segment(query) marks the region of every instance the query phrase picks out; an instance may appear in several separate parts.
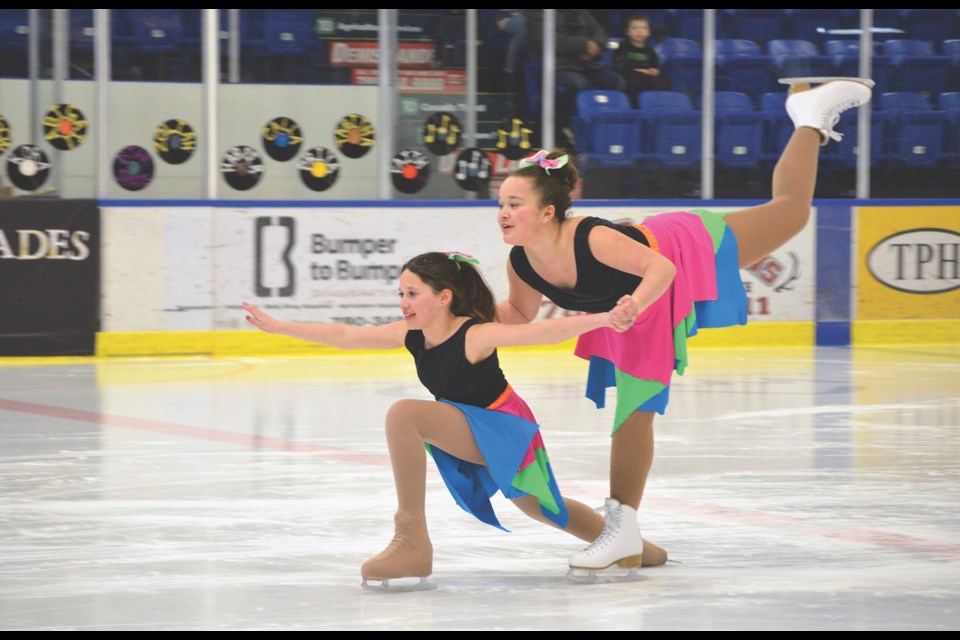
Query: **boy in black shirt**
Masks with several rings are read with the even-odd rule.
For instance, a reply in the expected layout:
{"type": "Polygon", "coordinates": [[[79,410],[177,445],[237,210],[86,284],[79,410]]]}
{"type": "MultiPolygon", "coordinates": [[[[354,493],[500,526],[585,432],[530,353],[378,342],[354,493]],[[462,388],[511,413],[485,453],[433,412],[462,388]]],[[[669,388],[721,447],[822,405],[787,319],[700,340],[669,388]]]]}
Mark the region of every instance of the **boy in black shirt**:
{"type": "Polygon", "coordinates": [[[659,56],[649,40],[651,32],[649,21],[645,16],[633,16],[628,20],[626,32],[628,36],[613,53],[613,66],[625,79],[625,91],[628,95],[634,107],[638,107],[638,93],[650,90],[663,90],[663,79],[661,75],[659,56]]]}

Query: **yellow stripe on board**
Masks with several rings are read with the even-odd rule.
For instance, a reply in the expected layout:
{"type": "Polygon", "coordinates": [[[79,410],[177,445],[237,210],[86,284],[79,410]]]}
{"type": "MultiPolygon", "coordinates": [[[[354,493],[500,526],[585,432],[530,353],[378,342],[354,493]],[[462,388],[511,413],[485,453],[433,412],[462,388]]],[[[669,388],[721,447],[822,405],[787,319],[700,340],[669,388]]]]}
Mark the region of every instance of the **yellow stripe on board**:
{"type": "Polygon", "coordinates": [[[364,350],[344,350],[284,336],[269,334],[257,331],[210,331],[186,332],[167,331],[163,332],[113,332],[97,334],[96,355],[102,357],[187,356],[226,357],[318,355],[369,352],[364,350]]]}
{"type": "MultiPolygon", "coordinates": [[[[1,366],[48,364],[63,364],[95,358],[212,357],[280,357],[342,355],[381,353],[406,353],[403,349],[385,351],[369,350],[343,350],[291,338],[251,331],[234,331],[166,332],[111,332],[97,334],[95,356],[0,357],[1,366]]],[[[806,322],[776,322],[772,323],[755,323],[744,326],[702,330],[687,343],[691,350],[715,348],[766,348],[815,346],[815,324],[806,322]]],[[[859,321],[851,324],[851,345],[944,344],[960,344],[960,320],[910,320],[906,321],[859,321]]],[[[575,339],[554,345],[503,348],[501,352],[573,351],[575,339]]]]}
{"type": "MultiPolygon", "coordinates": [[[[317,355],[355,353],[359,351],[347,351],[291,338],[251,331],[213,331],[209,332],[114,332],[97,334],[96,355],[102,357],[189,356],[209,356],[213,357],[317,355]]],[[[703,330],[689,341],[690,348],[709,347],[731,348],[736,347],[763,347],[806,346],[814,344],[814,327],[812,323],[796,322],[777,322],[716,329],[703,330]]],[[[572,350],[575,340],[555,345],[508,348],[514,350],[572,350]]]]}
{"type": "Polygon", "coordinates": [[[960,344],[960,320],[878,320],[874,321],[858,321],[851,324],[851,345],[917,344],[960,344]]]}

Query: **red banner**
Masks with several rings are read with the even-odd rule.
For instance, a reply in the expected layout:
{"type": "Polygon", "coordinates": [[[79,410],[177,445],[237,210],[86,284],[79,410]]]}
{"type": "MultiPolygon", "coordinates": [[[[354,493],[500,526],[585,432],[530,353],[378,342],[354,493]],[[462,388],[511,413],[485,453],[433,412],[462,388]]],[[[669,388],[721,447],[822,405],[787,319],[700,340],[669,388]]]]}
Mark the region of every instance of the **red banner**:
{"type": "MultiPolygon", "coordinates": [[[[379,62],[379,47],[377,42],[356,42],[339,41],[329,43],[329,65],[335,67],[376,67],[379,62]]],[[[435,65],[435,45],[431,43],[400,43],[398,46],[397,59],[399,67],[428,67],[435,65]]]]}
{"type": "MultiPolygon", "coordinates": [[[[461,93],[465,91],[466,76],[464,71],[399,69],[398,74],[398,91],[403,92],[426,93],[461,93]]],[[[379,82],[378,69],[357,68],[352,71],[352,83],[360,85],[375,85],[379,82]]]]}

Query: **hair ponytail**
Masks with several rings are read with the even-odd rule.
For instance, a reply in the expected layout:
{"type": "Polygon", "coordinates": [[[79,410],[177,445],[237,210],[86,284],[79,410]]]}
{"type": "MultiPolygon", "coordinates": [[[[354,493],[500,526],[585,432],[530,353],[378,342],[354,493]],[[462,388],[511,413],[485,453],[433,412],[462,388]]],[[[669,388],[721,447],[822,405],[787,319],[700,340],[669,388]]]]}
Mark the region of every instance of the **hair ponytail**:
{"type": "MultiPolygon", "coordinates": [[[[458,316],[467,316],[482,322],[492,322],[496,316],[496,305],[493,293],[472,261],[457,259],[453,255],[440,252],[428,252],[412,258],[403,265],[402,271],[409,271],[417,276],[434,291],[438,293],[448,288],[452,294],[451,311],[458,316]]],[[[454,254],[459,258],[464,254],[454,254]]]]}
{"type": "Polygon", "coordinates": [[[533,181],[535,189],[540,196],[540,205],[554,205],[558,221],[565,219],[567,211],[572,207],[572,193],[581,179],[571,156],[563,148],[556,148],[549,153],[540,152],[521,161],[519,168],[510,175],[528,178],[533,181]]]}

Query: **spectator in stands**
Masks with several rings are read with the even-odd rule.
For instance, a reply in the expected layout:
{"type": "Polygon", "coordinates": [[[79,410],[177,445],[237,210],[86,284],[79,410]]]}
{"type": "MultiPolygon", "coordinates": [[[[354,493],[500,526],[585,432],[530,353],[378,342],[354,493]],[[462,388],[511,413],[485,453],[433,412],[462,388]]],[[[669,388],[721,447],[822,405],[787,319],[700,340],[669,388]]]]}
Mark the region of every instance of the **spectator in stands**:
{"type": "MultiPolygon", "coordinates": [[[[603,55],[607,47],[608,37],[604,28],[588,9],[556,9],[555,13],[556,71],[557,98],[556,103],[556,125],[558,146],[570,148],[574,142],[570,126],[576,110],[576,95],[579,91],[593,89],[624,90],[624,78],[605,62],[603,55]]],[[[527,32],[529,47],[534,56],[541,57],[543,47],[543,10],[532,10],[527,12],[527,32]]]]}
{"type": "Polygon", "coordinates": [[[526,111],[526,96],[523,71],[523,66],[528,52],[527,43],[527,27],[525,9],[501,9],[497,11],[496,22],[497,30],[501,32],[508,37],[506,49],[504,55],[503,68],[507,81],[507,87],[514,97],[514,113],[521,114],[526,111]]]}
{"type": "Polygon", "coordinates": [[[526,18],[524,9],[499,9],[496,21],[497,28],[509,36],[509,39],[504,61],[504,70],[506,74],[516,75],[521,73],[524,55],[526,51],[526,18]]]}
{"type": "Polygon", "coordinates": [[[623,77],[625,82],[624,89],[636,109],[639,105],[638,94],[644,91],[664,89],[664,85],[660,67],[660,59],[650,40],[651,30],[650,22],[646,16],[634,15],[628,19],[626,30],[626,38],[613,53],[613,66],[623,77]]]}

